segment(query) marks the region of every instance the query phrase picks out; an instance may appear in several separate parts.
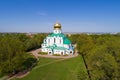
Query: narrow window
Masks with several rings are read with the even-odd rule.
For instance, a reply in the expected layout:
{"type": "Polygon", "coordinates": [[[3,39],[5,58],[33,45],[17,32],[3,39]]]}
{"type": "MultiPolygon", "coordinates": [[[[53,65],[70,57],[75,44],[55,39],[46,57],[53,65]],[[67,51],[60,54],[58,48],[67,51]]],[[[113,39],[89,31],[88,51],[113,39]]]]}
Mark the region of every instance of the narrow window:
{"type": "Polygon", "coordinates": [[[54,44],[55,42],[55,37],[54,39],[54,44]]]}
{"type": "Polygon", "coordinates": [[[50,43],[50,39],[48,39],[49,44],[50,43]]]}
{"type": "Polygon", "coordinates": [[[43,41],[46,42],[46,39],[43,41]]]}
{"type": "Polygon", "coordinates": [[[60,45],[61,43],[61,38],[60,40],[60,45]]]}

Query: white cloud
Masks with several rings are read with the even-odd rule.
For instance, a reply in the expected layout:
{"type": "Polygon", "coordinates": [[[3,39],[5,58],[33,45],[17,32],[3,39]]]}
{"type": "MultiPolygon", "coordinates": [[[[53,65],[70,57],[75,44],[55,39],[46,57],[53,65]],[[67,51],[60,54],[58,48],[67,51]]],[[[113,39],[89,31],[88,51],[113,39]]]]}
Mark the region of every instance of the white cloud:
{"type": "Polygon", "coordinates": [[[53,26],[53,23],[48,23],[49,26],[53,26]]]}
{"type": "Polygon", "coordinates": [[[42,16],[47,16],[47,13],[45,12],[38,12],[37,15],[42,16]]]}

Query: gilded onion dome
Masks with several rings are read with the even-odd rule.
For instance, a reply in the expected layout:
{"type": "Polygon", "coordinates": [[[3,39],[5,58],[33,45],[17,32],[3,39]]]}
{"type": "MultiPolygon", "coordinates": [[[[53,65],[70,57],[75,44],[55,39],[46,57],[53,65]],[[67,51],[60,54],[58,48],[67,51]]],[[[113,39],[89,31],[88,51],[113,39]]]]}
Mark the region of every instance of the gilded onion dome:
{"type": "Polygon", "coordinates": [[[61,24],[57,22],[57,23],[54,24],[54,28],[58,28],[61,29],[61,24]]]}

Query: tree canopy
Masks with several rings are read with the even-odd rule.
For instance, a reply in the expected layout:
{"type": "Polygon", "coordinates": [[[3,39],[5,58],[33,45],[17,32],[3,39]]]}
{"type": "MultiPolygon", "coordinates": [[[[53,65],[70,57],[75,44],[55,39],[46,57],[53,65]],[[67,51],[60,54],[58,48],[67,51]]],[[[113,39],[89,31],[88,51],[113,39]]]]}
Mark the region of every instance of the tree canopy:
{"type": "Polygon", "coordinates": [[[4,33],[2,34],[1,32],[0,37],[0,76],[4,75],[5,74],[13,73],[18,72],[27,68],[30,67],[35,60],[32,56],[31,58],[29,53],[27,53],[27,51],[38,48],[40,47],[43,40],[46,35],[47,34],[37,34],[33,35],[33,37],[27,35],[23,33],[13,33],[15,34],[9,33],[4,33]],[[31,62],[32,59],[32,64],[31,62]]]}
{"type": "Polygon", "coordinates": [[[89,78],[92,80],[119,80],[120,78],[120,66],[119,68],[120,64],[120,35],[118,34],[113,35],[109,34],[96,35],[96,34],[89,35],[85,34],[75,34],[69,37],[72,41],[77,43],[77,50],[79,51],[80,55],[83,55],[83,59],[85,59],[86,69],[87,67],[89,78]]]}

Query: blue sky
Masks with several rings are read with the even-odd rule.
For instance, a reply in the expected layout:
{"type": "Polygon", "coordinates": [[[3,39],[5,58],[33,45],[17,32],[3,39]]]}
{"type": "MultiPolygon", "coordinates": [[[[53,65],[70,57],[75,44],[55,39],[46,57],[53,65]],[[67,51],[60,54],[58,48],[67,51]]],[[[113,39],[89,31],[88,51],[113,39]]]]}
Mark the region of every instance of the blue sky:
{"type": "Polygon", "coordinates": [[[52,32],[53,30],[53,25],[56,21],[61,23],[63,32],[120,32],[120,0],[0,0],[0,32],[52,32]]]}

